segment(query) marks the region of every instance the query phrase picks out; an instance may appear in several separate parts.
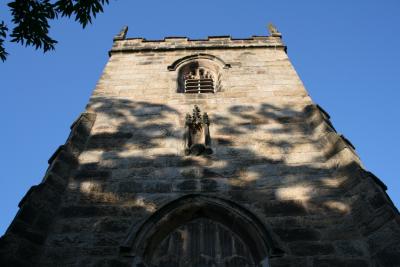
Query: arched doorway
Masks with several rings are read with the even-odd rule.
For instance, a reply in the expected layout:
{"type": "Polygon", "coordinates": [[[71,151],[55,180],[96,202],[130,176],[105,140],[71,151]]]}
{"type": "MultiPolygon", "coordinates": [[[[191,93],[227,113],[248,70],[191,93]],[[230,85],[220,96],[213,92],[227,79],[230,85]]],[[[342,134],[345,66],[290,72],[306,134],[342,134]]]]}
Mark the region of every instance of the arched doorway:
{"type": "Polygon", "coordinates": [[[121,252],[135,257],[134,266],[161,267],[178,267],[182,266],[205,267],[223,267],[268,266],[268,258],[283,255],[283,250],[279,246],[275,237],[261,222],[256,216],[243,207],[231,201],[216,197],[193,194],[184,196],[165,205],[152,215],[141,225],[134,230],[121,248],[121,252]]]}
{"type": "Polygon", "coordinates": [[[242,241],[240,237],[222,224],[206,218],[198,218],[178,227],[174,231],[167,235],[151,255],[149,263],[150,266],[163,266],[167,267],[186,266],[201,267],[199,266],[232,267],[245,267],[256,266],[248,246],[242,241]]]}

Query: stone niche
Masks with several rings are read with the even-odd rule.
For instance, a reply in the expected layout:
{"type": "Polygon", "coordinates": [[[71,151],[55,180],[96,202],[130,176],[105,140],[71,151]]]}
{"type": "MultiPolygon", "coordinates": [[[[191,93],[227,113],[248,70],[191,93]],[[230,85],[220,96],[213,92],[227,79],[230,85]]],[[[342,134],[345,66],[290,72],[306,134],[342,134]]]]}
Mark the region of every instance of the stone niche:
{"type": "Polygon", "coordinates": [[[186,113],[185,124],[185,155],[192,155],[197,156],[204,155],[208,155],[213,153],[211,146],[211,140],[209,128],[210,122],[208,114],[206,113],[201,114],[201,111],[199,107],[195,105],[192,112],[192,115],[186,113]]]}

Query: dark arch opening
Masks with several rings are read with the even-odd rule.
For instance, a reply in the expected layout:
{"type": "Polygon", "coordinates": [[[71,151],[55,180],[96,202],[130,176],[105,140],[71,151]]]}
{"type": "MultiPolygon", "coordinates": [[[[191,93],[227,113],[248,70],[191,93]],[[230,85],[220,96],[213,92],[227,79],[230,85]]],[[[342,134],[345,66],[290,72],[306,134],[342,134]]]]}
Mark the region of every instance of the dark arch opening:
{"type": "Polygon", "coordinates": [[[121,252],[127,255],[135,256],[138,266],[146,266],[149,262],[153,253],[166,236],[177,228],[187,223],[200,218],[209,219],[219,223],[237,235],[247,246],[257,266],[268,266],[268,258],[282,256],[284,252],[280,247],[278,241],[273,233],[267,229],[257,217],[245,208],[231,201],[216,197],[195,194],[191,194],[177,199],[160,208],[157,212],[150,216],[145,222],[135,229],[132,232],[124,244],[121,248],[121,252]]]}

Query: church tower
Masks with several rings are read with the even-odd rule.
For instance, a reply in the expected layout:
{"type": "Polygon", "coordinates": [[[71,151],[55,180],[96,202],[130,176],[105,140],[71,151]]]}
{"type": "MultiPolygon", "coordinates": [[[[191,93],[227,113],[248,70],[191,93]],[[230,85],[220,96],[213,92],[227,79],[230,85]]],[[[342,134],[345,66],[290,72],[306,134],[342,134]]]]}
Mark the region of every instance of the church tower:
{"type": "Polygon", "coordinates": [[[162,40],[147,40],[140,38],[126,38],[127,26],[115,37],[109,60],[85,110],[71,126],[71,133],[66,142],[49,158],[49,166],[42,182],[32,187],[19,204],[20,210],[0,242],[0,266],[65,266],[196,267],[371,266],[400,266],[400,214],[385,192],[387,187],[362,165],[353,145],[342,135],[336,132],[326,111],[312,101],[288,58],[281,34],[274,26],[270,25],[270,36],[256,36],[246,39],[235,39],[228,36],[214,36],[199,40],[170,36],[162,40]]]}

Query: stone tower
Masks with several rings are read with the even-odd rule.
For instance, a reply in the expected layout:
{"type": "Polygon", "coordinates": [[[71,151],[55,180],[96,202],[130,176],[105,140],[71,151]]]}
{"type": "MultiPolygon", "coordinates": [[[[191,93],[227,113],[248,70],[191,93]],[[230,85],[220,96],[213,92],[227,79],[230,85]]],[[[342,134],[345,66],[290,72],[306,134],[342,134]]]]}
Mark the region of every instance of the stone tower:
{"type": "Polygon", "coordinates": [[[201,41],[180,37],[168,37],[163,40],[151,41],[140,38],[126,38],[127,27],[115,37],[109,60],[85,110],[71,126],[71,135],[49,160],[49,167],[41,183],[31,188],[19,204],[20,210],[0,242],[0,266],[7,266],[197,266],[217,267],[274,266],[400,266],[400,215],[385,192],[386,187],[379,179],[363,167],[352,144],[335,130],[326,111],[312,101],[290,62],[280,32],[271,25],[270,36],[254,36],[248,39],[234,39],[228,36],[213,36],[201,41]]]}

